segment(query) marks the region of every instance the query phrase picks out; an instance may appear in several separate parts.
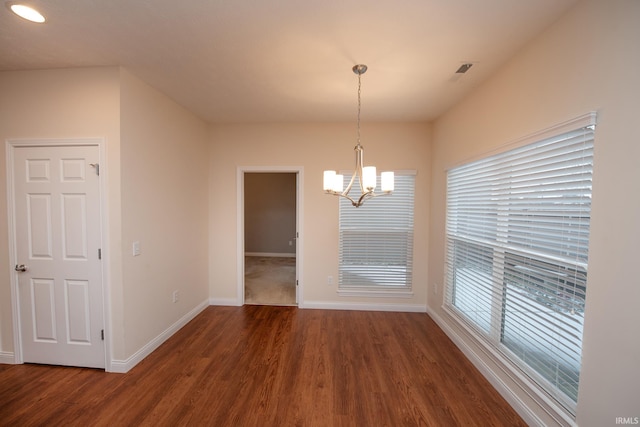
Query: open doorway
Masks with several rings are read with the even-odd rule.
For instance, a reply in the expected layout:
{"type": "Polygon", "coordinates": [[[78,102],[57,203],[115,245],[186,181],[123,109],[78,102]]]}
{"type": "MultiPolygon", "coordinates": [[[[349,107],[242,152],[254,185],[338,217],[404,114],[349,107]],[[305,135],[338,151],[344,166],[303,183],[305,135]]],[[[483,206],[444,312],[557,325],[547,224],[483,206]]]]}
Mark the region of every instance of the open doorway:
{"type": "Polygon", "coordinates": [[[244,188],[243,192],[244,220],[244,254],[243,299],[245,304],[270,305],[297,305],[298,299],[297,273],[298,219],[298,174],[294,172],[253,172],[245,171],[243,176],[244,188]]]}

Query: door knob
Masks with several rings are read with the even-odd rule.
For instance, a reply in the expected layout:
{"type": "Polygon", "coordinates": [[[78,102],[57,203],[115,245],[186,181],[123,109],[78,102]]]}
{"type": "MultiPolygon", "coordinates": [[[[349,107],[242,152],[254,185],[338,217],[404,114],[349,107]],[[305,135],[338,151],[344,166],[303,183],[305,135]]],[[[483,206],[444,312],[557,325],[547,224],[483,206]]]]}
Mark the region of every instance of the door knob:
{"type": "Polygon", "coordinates": [[[17,265],[16,263],[15,270],[15,271],[20,272],[25,272],[27,269],[25,265],[23,264],[17,265]]]}

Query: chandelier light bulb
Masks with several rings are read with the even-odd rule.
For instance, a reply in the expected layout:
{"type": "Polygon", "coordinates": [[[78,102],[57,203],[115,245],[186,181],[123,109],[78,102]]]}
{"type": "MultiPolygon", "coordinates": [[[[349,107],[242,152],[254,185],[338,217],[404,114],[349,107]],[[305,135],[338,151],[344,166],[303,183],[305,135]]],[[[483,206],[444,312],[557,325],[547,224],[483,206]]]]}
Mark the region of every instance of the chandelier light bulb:
{"type": "Polygon", "coordinates": [[[334,187],[334,182],[336,175],[336,171],[332,170],[326,170],[324,171],[323,180],[323,187],[324,191],[333,191],[334,187]]]}
{"type": "Polygon", "coordinates": [[[332,190],[337,193],[342,193],[343,189],[343,185],[344,177],[342,174],[336,174],[334,178],[332,190]]]}
{"type": "Polygon", "coordinates": [[[363,187],[368,191],[374,191],[376,187],[376,166],[369,166],[367,167],[363,167],[362,171],[362,175],[363,187]]]}
{"type": "Polygon", "coordinates": [[[393,191],[394,191],[394,172],[390,171],[386,171],[381,173],[381,191],[385,193],[389,193],[393,191]]]}

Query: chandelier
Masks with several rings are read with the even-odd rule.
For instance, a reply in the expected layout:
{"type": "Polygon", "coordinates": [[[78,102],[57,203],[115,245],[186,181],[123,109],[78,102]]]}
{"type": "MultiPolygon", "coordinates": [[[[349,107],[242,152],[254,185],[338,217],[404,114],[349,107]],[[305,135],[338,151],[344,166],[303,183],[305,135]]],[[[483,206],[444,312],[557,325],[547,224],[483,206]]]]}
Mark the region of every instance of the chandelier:
{"type": "Polygon", "coordinates": [[[381,172],[381,189],[382,193],[378,194],[375,193],[377,177],[375,166],[363,166],[363,155],[364,149],[360,142],[360,123],[361,101],[361,75],[367,71],[367,66],[360,64],[355,66],[351,69],[358,77],[357,144],[354,149],[356,160],[356,166],[349,183],[343,191],[343,183],[344,177],[333,170],[328,170],[324,171],[323,186],[325,193],[343,197],[349,200],[353,206],[358,207],[362,205],[368,199],[381,195],[391,194],[394,189],[394,172],[381,172]],[[349,194],[355,183],[356,177],[358,178],[360,190],[360,195],[352,197],[349,194]]]}

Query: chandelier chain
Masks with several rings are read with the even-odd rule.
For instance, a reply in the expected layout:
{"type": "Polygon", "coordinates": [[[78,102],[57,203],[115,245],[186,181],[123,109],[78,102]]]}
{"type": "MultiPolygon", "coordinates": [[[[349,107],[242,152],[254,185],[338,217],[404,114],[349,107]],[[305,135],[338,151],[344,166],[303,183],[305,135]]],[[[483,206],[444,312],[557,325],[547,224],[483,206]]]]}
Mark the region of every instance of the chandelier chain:
{"type": "Polygon", "coordinates": [[[360,135],[360,125],[361,103],[361,73],[358,73],[358,91],[357,93],[358,97],[358,101],[357,122],[357,144],[359,147],[361,138],[360,135]]]}

